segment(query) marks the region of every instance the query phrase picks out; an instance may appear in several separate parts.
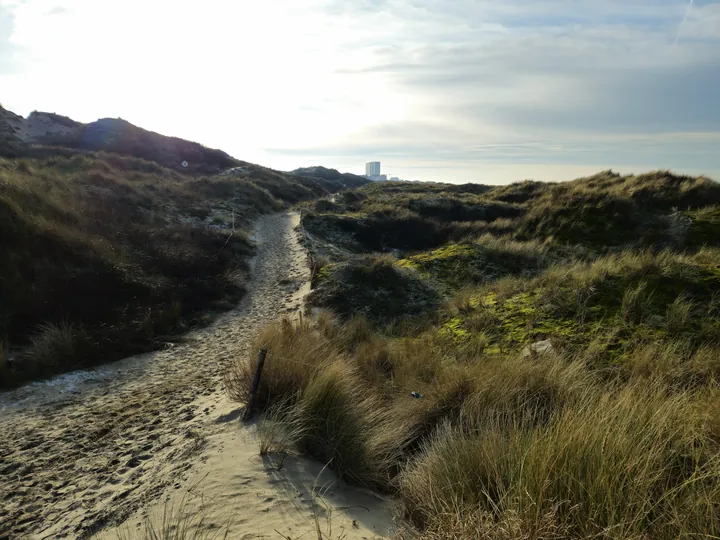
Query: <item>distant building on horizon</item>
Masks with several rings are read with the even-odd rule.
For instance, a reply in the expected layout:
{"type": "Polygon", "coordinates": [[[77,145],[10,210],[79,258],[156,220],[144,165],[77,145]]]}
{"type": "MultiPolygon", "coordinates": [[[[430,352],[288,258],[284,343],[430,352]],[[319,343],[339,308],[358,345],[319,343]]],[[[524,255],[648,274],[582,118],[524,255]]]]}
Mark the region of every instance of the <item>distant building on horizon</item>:
{"type": "Polygon", "coordinates": [[[366,167],[365,175],[370,178],[371,177],[379,177],[381,174],[381,162],[368,162],[365,167],[366,167]]]}

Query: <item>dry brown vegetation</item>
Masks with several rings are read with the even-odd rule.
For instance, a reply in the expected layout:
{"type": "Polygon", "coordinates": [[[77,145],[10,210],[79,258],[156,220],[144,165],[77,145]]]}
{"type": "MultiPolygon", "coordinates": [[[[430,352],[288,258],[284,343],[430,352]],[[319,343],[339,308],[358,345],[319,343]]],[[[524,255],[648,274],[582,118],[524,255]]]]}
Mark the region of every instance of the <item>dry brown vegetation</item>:
{"type": "MultiPolygon", "coordinates": [[[[260,392],[260,407],[274,407],[276,422],[284,423],[297,448],[323,461],[349,481],[394,494],[403,504],[411,533],[427,539],[654,538],[720,536],[720,238],[717,206],[720,186],[710,180],[678,177],[664,172],[625,178],[609,173],[564,184],[524,183],[493,189],[463,191],[463,186],[377,184],[337,197],[333,204],[307,209],[304,218],[314,251],[338,259],[321,269],[315,283],[314,302],[335,310],[297,322],[277,322],[257,338],[269,350],[260,392]],[[441,300],[421,313],[400,309],[415,296],[357,290],[389,281],[401,288],[407,283],[434,290],[441,300]],[[453,211],[462,203],[467,216],[487,205],[486,219],[453,222],[453,211]],[[427,230],[442,232],[419,249],[416,236],[427,230]],[[407,221],[408,229],[388,230],[393,219],[407,221]],[[395,256],[367,258],[366,251],[391,251],[395,256]],[[433,208],[429,219],[411,208],[433,208]],[[395,299],[392,316],[378,316],[395,299]],[[368,315],[354,318],[350,305],[368,315]]],[[[227,382],[236,399],[242,400],[254,365],[239,361],[227,382]]]]}

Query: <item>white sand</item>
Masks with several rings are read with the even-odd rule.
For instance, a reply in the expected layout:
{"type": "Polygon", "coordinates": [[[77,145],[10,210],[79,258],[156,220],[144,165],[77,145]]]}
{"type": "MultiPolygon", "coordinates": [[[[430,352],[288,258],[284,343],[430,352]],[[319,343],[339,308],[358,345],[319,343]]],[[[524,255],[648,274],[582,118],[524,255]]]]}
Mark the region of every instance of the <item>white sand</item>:
{"type": "MultiPolygon", "coordinates": [[[[253,336],[268,322],[286,312],[297,310],[309,289],[306,259],[293,228],[298,223],[298,215],[285,214],[261,217],[254,233],[260,247],[249,292],[237,309],[223,315],[210,327],[191,332],[185,342],[163,351],[138,356],[88,371],[76,372],[0,394],[0,538],[116,538],[119,525],[124,523],[122,530],[138,531],[137,524],[147,510],[152,517],[167,504],[176,508],[183,499],[190,514],[205,506],[215,523],[232,521],[229,538],[282,538],[277,531],[292,538],[318,538],[314,531],[312,486],[323,465],[303,459],[287,457],[281,470],[270,460],[259,457],[253,429],[239,423],[239,405],[229,403],[222,387],[222,376],[234,359],[247,357],[253,336]]],[[[319,484],[331,486],[324,497],[332,513],[333,538],[347,532],[346,538],[371,538],[392,532],[391,504],[361,490],[349,488],[325,470],[319,484]]],[[[328,532],[324,511],[320,511],[324,532],[328,532]]]]}
{"type": "Polygon", "coordinates": [[[104,531],[96,537],[103,540],[114,540],[120,535],[126,538],[143,538],[147,517],[159,527],[164,513],[181,514],[191,517],[189,529],[193,534],[228,529],[228,538],[248,539],[263,538],[317,538],[315,515],[324,538],[335,540],[339,538],[356,539],[386,538],[394,533],[393,504],[368,491],[348,486],[320,463],[299,457],[274,455],[259,456],[255,426],[246,427],[236,419],[241,410],[226,402],[218,405],[219,417],[233,418],[208,437],[208,445],[186,480],[153,503],[135,513],[120,527],[104,531]]]}

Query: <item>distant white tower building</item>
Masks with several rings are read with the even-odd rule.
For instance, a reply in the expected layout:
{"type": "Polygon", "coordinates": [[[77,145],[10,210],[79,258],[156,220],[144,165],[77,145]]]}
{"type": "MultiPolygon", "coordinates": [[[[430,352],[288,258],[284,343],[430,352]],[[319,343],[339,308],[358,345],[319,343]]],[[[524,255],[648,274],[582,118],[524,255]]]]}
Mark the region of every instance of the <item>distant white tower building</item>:
{"type": "Polygon", "coordinates": [[[367,162],[366,165],[366,176],[371,177],[379,177],[381,173],[381,162],[367,162]]]}

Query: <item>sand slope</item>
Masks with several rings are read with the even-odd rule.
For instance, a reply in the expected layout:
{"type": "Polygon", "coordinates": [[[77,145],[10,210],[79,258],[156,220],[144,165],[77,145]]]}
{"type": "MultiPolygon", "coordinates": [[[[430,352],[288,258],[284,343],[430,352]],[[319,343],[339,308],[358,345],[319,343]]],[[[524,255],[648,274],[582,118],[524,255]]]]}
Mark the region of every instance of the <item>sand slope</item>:
{"type": "Polygon", "coordinates": [[[163,514],[184,515],[189,519],[188,531],[203,538],[202,533],[229,530],[228,538],[247,539],[264,538],[317,539],[315,515],[324,539],[370,539],[387,537],[393,533],[393,504],[368,491],[348,486],[320,463],[299,457],[259,456],[255,426],[246,427],[237,420],[239,410],[229,403],[219,403],[218,408],[220,422],[228,418],[226,425],[208,438],[208,445],[186,480],[151,504],[135,513],[120,527],[104,531],[96,537],[103,540],[122,538],[137,539],[144,538],[145,520],[150,518],[157,527],[163,522],[163,514]]]}
{"type": "MultiPolygon", "coordinates": [[[[227,402],[221,384],[226,366],[236,358],[247,356],[253,336],[262,326],[285,311],[297,309],[307,288],[307,267],[294,229],[298,215],[279,214],[260,218],[254,233],[260,247],[254,266],[254,279],[249,293],[236,309],[220,317],[212,326],[189,333],[187,341],[162,351],[134,357],[90,371],[76,372],[0,394],[0,538],[87,538],[100,532],[107,538],[110,530],[140,510],[184,493],[195,484],[199,474],[205,480],[192,493],[204,490],[208,501],[220,497],[239,512],[237,535],[233,530],[230,538],[279,537],[274,526],[302,528],[310,516],[307,510],[307,485],[312,486],[319,465],[293,458],[286,462],[285,479],[273,476],[258,455],[252,431],[238,422],[236,406],[227,402]],[[252,516],[269,516],[275,507],[279,516],[272,524],[252,516]],[[305,497],[290,498],[291,487],[295,486],[305,497]]],[[[387,530],[390,522],[388,505],[373,498],[372,514],[382,525],[375,528],[387,530]]],[[[362,525],[366,537],[374,527],[362,525]]]]}

